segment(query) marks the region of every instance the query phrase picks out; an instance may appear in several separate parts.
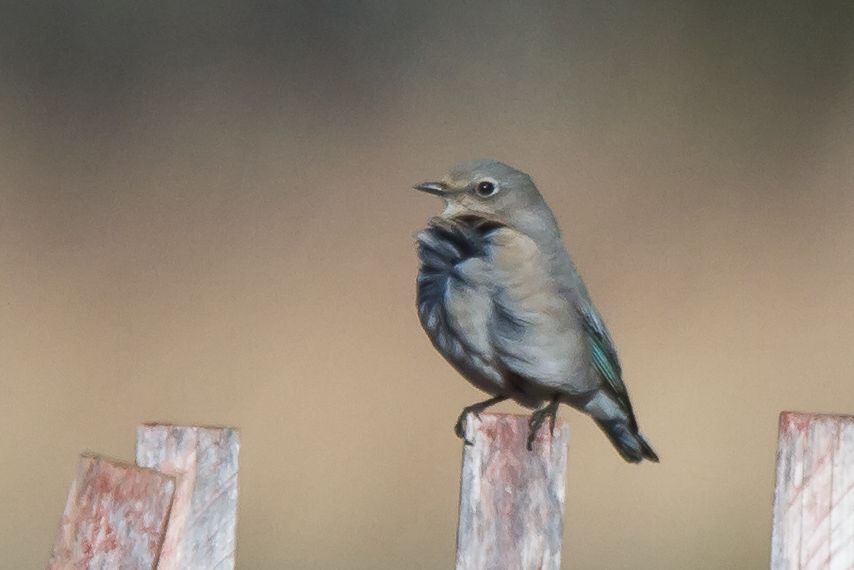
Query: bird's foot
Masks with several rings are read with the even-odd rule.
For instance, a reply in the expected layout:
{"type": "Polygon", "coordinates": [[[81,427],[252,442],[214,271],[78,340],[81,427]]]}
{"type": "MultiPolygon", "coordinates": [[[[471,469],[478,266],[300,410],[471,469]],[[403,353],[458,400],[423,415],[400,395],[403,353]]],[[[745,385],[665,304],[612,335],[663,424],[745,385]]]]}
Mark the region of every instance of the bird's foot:
{"type": "Polygon", "coordinates": [[[471,406],[465,408],[460,415],[455,425],[454,430],[455,435],[459,438],[463,440],[465,445],[473,445],[473,442],[469,441],[465,436],[465,431],[467,415],[472,412],[478,417],[478,411],[470,410],[471,406]]]}
{"type": "Polygon", "coordinates": [[[529,432],[527,442],[527,450],[533,451],[533,444],[536,437],[537,433],[544,423],[547,418],[550,420],[550,433],[553,437],[557,411],[559,406],[559,398],[555,397],[547,406],[533,412],[529,421],[529,432]]]}
{"type": "Polygon", "coordinates": [[[465,407],[462,411],[454,427],[454,432],[458,438],[463,439],[465,445],[472,445],[474,443],[465,438],[467,416],[471,413],[475,415],[475,417],[479,418],[479,414],[487,408],[502,401],[506,400],[506,397],[501,396],[497,396],[488,400],[465,407]]]}

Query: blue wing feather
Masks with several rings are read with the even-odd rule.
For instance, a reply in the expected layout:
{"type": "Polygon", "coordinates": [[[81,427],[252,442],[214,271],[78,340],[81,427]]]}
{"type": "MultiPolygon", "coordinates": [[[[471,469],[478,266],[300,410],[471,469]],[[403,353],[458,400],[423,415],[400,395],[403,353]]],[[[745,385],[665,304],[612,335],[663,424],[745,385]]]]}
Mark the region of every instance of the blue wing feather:
{"type": "Polygon", "coordinates": [[[626,387],[622,378],[622,369],[612,340],[602,319],[596,314],[586,311],[582,311],[582,326],[590,347],[592,360],[597,370],[606,382],[608,387],[627,411],[634,424],[634,418],[626,387]]]}

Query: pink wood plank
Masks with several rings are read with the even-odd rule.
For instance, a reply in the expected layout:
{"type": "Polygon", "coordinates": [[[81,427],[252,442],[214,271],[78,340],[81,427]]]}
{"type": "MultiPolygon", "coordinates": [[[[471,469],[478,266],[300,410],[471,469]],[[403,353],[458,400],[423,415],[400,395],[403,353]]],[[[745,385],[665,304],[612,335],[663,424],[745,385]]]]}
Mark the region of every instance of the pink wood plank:
{"type": "Polygon", "coordinates": [[[780,415],[779,437],[771,559],[771,570],[851,570],[854,566],[854,416],[807,414],[784,412],[780,415]]]}
{"type": "Polygon", "coordinates": [[[533,452],[526,449],[528,416],[482,413],[479,418],[469,414],[465,437],[474,444],[464,446],[456,570],[559,570],[562,541],[566,470],[569,429],[563,422],[557,421],[553,440],[545,426],[538,433],[533,452]]]}
{"type": "Polygon", "coordinates": [[[211,428],[151,424],[138,426],[136,460],[140,466],[149,467],[175,476],[178,482],[175,500],[157,570],[229,570],[234,569],[238,490],[237,481],[238,468],[239,436],[237,430],[226,428],[211,428]]]}
{"type": "Polygon", "coordinates": [[[132,466],[94,455],[83,454],[78,463],[76,477],[72,483],[49,564],[48,570],[108,569],[113,570],[150,570],[155,568],[175,490],[175,478],[150,470],[132,466]]]}

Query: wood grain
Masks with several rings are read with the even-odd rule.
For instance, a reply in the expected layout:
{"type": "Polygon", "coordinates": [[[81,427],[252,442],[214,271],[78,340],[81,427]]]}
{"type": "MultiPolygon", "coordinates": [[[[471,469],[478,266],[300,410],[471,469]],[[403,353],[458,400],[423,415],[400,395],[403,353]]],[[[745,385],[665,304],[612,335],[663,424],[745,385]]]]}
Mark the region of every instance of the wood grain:
{"type": "Polygon", "coordinates": [[[237,430],[228,428],[211,428],[153,424],[138,426],[136,457],[137,464],[173,475],[177,480],[177,490],[157,570],[232,570],[235,565],[235,553],[238,489],[237,482],[238,469],[239,437],[237,430]]]}
{"type": "Polygon", "coordinates": [[[114,570],[153,570],[157,562],[175,490],[175,478],[152,470],[136,467],[95,455],[85,454],[79,458],[76,476],[71,486],[55,543],[47,570],[109,569],[114,570]]]}
{"type": "Polygon", "coordinates": [[[533,451],[527,451],[528,416],[482,413],[479,418],[470,413],[466,427],[466,438],[474,444],[464,446],[456,570],[559,570],[562,544],[567,453],[569,436],[569,427],[558,420],[553,440],[545,426],[538,432],[533,451]]]}
{"type": "Polygon", "coordinates": [[[780,416],[779,437],[771,557],[771,570],[851,570],[854,566],[854,417],[850,416],[783,412],[780,416]]]}

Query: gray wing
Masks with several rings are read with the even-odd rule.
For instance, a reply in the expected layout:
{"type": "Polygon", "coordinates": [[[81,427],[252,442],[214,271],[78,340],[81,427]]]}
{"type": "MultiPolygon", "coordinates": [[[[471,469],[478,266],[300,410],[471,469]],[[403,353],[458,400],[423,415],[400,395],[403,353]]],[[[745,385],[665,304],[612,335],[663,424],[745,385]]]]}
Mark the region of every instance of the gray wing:
{"type": "Polygon", "coordinates": [[[491,336],[497,359],[502,367],[530,385],[527,390],[540,392],[541,399],[550,397],[556,392],[572,396],[587,393],[597,388],[599,379],[589,373],[589,351],[579,314],[551,275],[548,260],[531,238],[519,232],[505,228],[493,234],[489,250],[490,258],[493,264],[494,308],[491,324],[491,336]]]}
{"type": "Polygon", "coordinates": [[[590,303],[589,310],[582,310],[573,298],[586,305],[586,289],[580,299],[568,293],[553,275],[548,260],[531,239],[520,233],[507,229],[494,234],[489,252],[494,265],[494,307],[492,327],[492,337],[498,361],[507,370],[538,387],[547,394],[557,392],[570,396],[588,396],[601,389],[627,414],[630,425],[635,423],[616,350],[603,321],[590,303]]]}

